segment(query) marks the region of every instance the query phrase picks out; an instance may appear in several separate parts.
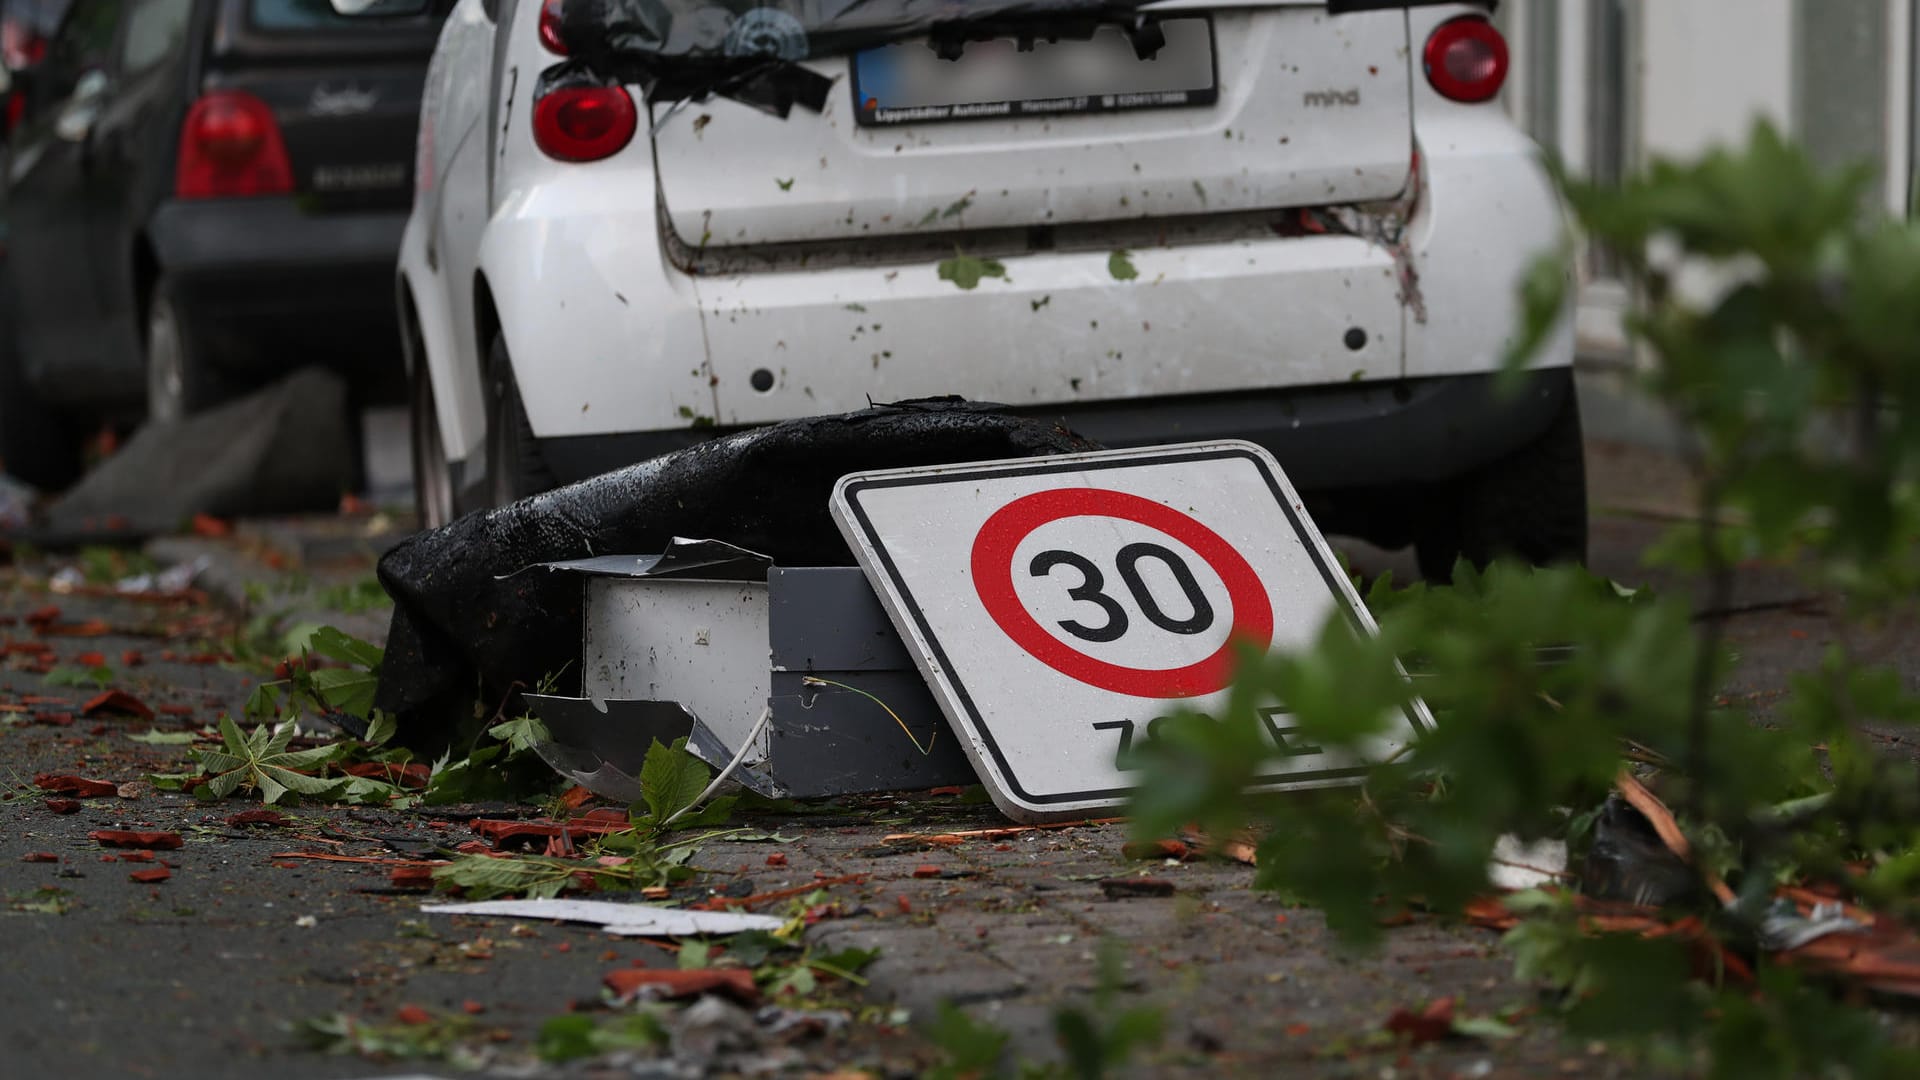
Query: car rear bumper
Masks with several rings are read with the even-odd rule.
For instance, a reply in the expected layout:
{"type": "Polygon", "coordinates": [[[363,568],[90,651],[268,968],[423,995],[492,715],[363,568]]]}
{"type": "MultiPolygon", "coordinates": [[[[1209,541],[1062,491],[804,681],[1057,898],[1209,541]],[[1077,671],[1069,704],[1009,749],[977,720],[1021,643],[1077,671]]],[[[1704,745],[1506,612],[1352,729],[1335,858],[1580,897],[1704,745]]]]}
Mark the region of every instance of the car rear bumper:
{"type": "MultiPolygon", "coordinates": [[[[1502,392],[1493,373],[1241,393],[1200,395],[1011,409],[1039,420],[1058,421],[1079,434],[1116,448],[1229,438],[1250,440],[1272,451],[1298,489],[1308,493],[1418,487],[1452,480],[1535,440],[1575,396],[1571,368],[1557,367],[1528,372],[1512,392],[1502,392]]],[[[739,429],[708,427],[637,433],[538,439],[541,455],[562,483],[577,481],[739,429]]]]}
{"type": "Polygon", "coordinates": [[[150,232],[160,267],[172,284],[184,318],[213,361],[226,369],[261,373],[320,362],[354,373],[393,374],[397,386],[400,363],[391,281],[407,214],[396,211],[313,214],[302,211],[293,198],[263,198],[163,203],[151,219],[150,232]]]}

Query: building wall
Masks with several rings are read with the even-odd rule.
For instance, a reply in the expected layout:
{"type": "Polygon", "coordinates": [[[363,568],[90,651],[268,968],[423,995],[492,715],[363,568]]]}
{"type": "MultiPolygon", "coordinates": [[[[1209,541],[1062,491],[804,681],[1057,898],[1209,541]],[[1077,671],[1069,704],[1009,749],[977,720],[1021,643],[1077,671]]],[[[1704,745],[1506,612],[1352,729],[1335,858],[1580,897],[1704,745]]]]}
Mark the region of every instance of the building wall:
{"type": "MultiPolygon", "coordinates": [[[[1508,34],[1515,60],[1506,103],[1517,119],[1575,173],[1603,182],[1634,173],[1653,157],[1693,157],[1714,147],[1743,141],[1756,121],[1763,117],[1802,142],[1820,163],[1837,168],[1866,164],[1872,174],[1871,203],[1891,213],[1906,214],[1914,184],[1915,106],[1916,0],[1506,0],[1496,17],[1508,34]]],[[[1590,355],[1620,352],[1618,314],[1625,297],[1604,252],[1584,256],[1580,332],[1583,349],[1590,355]]]]}

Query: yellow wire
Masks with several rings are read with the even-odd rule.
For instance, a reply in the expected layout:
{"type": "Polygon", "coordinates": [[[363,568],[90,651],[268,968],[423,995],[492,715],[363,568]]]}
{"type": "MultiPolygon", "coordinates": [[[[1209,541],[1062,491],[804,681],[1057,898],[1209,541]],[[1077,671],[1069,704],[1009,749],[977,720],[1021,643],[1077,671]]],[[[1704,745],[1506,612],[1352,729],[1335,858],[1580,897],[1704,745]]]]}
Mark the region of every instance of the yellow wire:
{"type": "Polygon", "coordinates": [[[922,747],[918,739],[900,716],[880,699],[871,693],[849,685],[813,676],[804,676],[803,685],[832,687],[842,689],[862,696],[880,706],[897,724],[923,756],[930,756],[938,733],[937,725],[932,731],[926,745],[922,747]]]}

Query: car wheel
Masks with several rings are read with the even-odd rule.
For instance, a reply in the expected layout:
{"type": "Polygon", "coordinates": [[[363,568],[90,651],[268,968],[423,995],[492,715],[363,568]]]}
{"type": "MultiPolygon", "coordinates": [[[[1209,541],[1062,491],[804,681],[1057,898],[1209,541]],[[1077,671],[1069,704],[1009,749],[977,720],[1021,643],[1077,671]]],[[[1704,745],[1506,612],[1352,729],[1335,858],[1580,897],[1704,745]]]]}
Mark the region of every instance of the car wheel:
{"type": "Polygon", "coordinates": [[[43,402],[24,377],[14,329],[10,300],[0,318],[0,471],[41,491],[59,491],[75,481],[81,473],[81,440],[69,419],[43,402]]]}
{"type": "Polygon", "coordinates": [[[162,276],[150,294],[145,338],[148,416],[150,421],[174,422],[222,402],[226,395],[221,381],[211,369],[208,360],[182,315],[170,278],[162,276]]]}
{"type": "Polygon", "coordinates": [[[448,524],[454,517],[453,486],[441,430],[439,425],[431,377],[423,359],[417,362],[409,384],[410,440],[412,471],[416,508],[421,528],[437,528],[448,524]]]}
{"type": "Polygon", "coordinates": [[[1588,516],[1582,436],[1577,400],[1571,393],[1548,428],[1532,442],[1471,473],[1442,494],[1421,528],[1416,547],[1421,574],[1431,581],[1450,581],[1455,563],[1462,558],[1482,569],[1497,557],[1515,557],[1537,566],[1586,562],[1588,535],[1588,516]]]}
{"type": "Polygon", "coordinates": [[[487,433],[487,477],[489,501],[496,508],[556,487],[555,479],[540,454],[518,390],[504,336],[496,334],[489,352],[491,403],[487,433]]]}

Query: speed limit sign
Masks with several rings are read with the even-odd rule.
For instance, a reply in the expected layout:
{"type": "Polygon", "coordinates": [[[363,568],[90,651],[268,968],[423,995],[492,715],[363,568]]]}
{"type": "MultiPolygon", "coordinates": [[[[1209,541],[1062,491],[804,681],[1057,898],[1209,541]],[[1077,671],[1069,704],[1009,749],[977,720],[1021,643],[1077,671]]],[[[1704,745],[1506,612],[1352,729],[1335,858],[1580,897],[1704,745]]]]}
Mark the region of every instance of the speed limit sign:
{"type": "MultiPolygon", "coordinates": [[[[1185,711],[1216,714],[1225,706],[1239,650],[1284,651],[1309,647],[1332,612],[1341,611],[1357,633],[1378,631],[1272,456],[1250,442],[1215,443],[854,474],[838,482],[832,513],[999,808],[1018,821],[1066,818],[1125,801],[1135,781],[1132,754],[1166,717],[1185,711]]],[[[1272,753],[1261,772],[1261,791],[1353,783],[1432,721],[1417,702],[1364,757],[1342,756],[1301,738],[1278,701],[1259,708],[1272,753]]]]}

